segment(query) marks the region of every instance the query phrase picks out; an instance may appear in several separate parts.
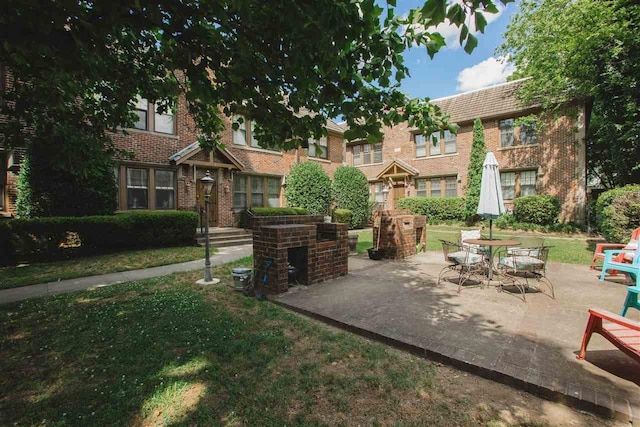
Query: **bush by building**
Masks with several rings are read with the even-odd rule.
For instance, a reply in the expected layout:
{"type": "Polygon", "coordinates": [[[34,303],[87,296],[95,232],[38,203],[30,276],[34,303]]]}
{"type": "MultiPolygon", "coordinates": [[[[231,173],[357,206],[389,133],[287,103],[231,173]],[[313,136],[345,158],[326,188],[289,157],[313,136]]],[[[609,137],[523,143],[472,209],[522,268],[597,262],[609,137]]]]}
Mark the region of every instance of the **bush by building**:
{"type": "Polygon", "coordinates": [[[333,210],[332,221],[332,222],[350,224],[352,223],[353,214],[351,210],[347,209],[343,209],[337,208],[333,210]]]}
{"type": "Polygon", "coordinates": [[[312,162],[302,162],[293,166],[286,180],[285,195],[289,206],[306,208],[311,215],[327,215],[329,212],[329,208],[331,200],[331,182],[329,177],[319,164],[312,162]]]}
{"type": "Polygon", "coordinates": [[[611,218],[614,213],[611,208],[613,203],[616,198],[626,193],[640,193],[640,185],[628,185],[626,186],[606,191],[599,195],[595,203],[594,215],[596,228],[610,241],[621,241],[619,240],[612,240],[617,233],[611,230],[617,226],[612,225],[611,218]]]}
{"type": "Polygon", "coordinates": [[[640,226],[640,186],[636,185],[612,190],[606,192],[600,195],[596,204],[597,217],[600,219],[599,227],[604,237],[611,242],[628,242],[632,231],[640,226]]]}
{"type": "Polygon", "coordinates": [[[332,192],[333,198],[336,208],[351,211],[352,215],[348,223],[353,228],[359,228],[365,225],[368,221],[371,215],[369,189],[368,181],[366,175],[358,169],[352,166],[339,166],[334,174],[334,180],[332,184],[332,192]]]}
{"type": "Polygon", "coordinates": [[[514,199],[514,217],[517,222],[524,223],[529,223],[539,225],[550,225],[557,222],[561,211],[561,206],[558,198],[550,195],[531,195],[520,197],[514,199]]]}
{"type": "Polygon", "coordinates": [[[439,198],[417,197],[409,197],[398,200],[398,209],[407,209],[416,214],[421,215],[426,215],[428,223],[432,223],[456,221],[463,221],[465,218],[465,200],[462,198],[439,198]]]}
{"type": "MultiPolygon", "coordinates": [[[[28,219],[16,219],[0,224],[0,248],[8,248],[6,260],[19,258],[34,261],[39,261],[68,258],[74,256],[85,256],[117,251],[155,247],[164,247],[194,244],[198,217],[194,212],[177,211],[134,212],[103,216],[69,217],[52,217],[28,219]]],[[[5,257],[3,253],[1,259],[5,264],[5,257]]]]}

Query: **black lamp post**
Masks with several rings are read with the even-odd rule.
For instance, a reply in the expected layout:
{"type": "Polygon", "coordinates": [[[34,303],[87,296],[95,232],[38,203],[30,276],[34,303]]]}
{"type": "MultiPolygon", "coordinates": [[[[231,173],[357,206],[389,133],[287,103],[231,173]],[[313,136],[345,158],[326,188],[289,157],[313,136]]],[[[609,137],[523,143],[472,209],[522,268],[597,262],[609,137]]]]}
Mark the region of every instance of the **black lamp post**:
{"type": "Polygon", "coordinates": [[[205,214],[205,270],[204,279],[198,280],[197,284],[215,284],[220,282],[220,280],[212,278],[211,270],[210,255],[209,225],[209,204],[211,192],[215,181],[211,176],[207,169],[205,176],[200,180],[204,186],[205,214]]]}

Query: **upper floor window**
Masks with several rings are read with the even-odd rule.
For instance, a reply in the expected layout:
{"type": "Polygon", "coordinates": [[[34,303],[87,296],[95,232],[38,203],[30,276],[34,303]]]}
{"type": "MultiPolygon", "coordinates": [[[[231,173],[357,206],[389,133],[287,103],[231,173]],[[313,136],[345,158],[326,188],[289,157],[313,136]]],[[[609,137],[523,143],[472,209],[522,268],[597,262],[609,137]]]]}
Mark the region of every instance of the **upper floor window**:
{"type": "Polygon", "coordinates": [[[372,145],[367,143],[352,146],[353,162],[353,166],[375,163],[380,163],[383,161],[382,150],[382,143],[380,142],[372,145]]]}
{"type": "Polygon", "coordinates": [[[159,104],[150,102],[144,98],[138,97],[135,106],[135,114],[137,115],[137,119],[134,124],[134,128],[142,130],[146,130],[168,134],[175,134],[175,117],[171,108],[166,108],[164,112],[160,113],[161,108],[159,104]]]}
{"type": "Polygon", "coordinates": [[[531,124],[521,124],[519,128],[519,134],[520,143],[524,145],[537,144],[537,132],[535,126],[531,124]]]}
{"type": "Polygon", "coordinates": [[[309,144],[308,151],[308,157],[327,159],[329,158],[328,142],[327,137],[322,137],[318,140],[311,138],[309,138],[308,143],[309,144]]]}
{"type": "Polygon", "coordinates": [[[232,118],[233,123],[238,125],[238,128],[233,130],[233,144],[247,146],[247,125],[246,121],[243,116],[238,115],[234,115],[232,118]]]}
{"type": "Polygon", "coordinates": [[[430,156],[436,156],[444,154],[453,154],[457,152],[457,146],[456,135],[448,130],[445,130],[443,136],[441,132],[435,132],[428,137],[423,134],[416,134],[414,137],[416,149],[416,157],[427,157],[427,149],[430,156]]]}
{"type": "Polygon", "coordinates": [[[514,145],[515,138],[515,134],[514,119],[499,120],[500,138],[500,143],[501,147],[509,147],[514,145]]]}

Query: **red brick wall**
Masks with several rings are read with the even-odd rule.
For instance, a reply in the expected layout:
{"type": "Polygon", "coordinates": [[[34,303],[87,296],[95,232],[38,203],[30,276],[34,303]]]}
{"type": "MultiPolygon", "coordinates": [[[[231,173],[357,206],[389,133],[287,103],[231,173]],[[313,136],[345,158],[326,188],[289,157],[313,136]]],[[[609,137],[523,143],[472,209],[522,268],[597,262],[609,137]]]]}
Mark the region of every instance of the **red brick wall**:
{"type": "MultiPolygon", "coordinates": [[[[501,171],[537,169],[537,194],[550,194],[558,197],[562,205],[561,221],[582,221],[584,217],[584,200],[586,193],[584,127],[581,122],[581,115],[577,118],[568,114],[555,118],[546,118],[544,131],[535,145],[500,148],[500,131],[498,127],[498,120],[517,117],[513,116],[487,119],[483,120],[487,150],[495,153],[501,171]]],[[[358,166],[372,182],[377,176],[392,159],[399,159],[419,170],[418,177],[458,176],[458,196],[464,196],[473,135],[473,123],[462,123],[457,136],[457,153],[430,157],[427,149],[427,157],[416,158],[413,135],[405,122],[392,128],[384,127],[383,152],[383,163],[358,166]]],[[[347,147],[346,164],[353,164],[352,148],[347,147]]],[[[406,195],[415,196],[415,188],[410,187],[406,195]]]]}

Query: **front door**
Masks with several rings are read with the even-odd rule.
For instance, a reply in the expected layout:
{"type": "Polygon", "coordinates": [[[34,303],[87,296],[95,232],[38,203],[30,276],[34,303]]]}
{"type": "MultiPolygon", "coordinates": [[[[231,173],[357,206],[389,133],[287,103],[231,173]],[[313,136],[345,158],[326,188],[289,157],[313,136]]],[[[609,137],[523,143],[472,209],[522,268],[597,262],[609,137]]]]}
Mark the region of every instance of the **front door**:
{"type": "Polygon", "coordinates": [[[404,184],[394,184],[393,191],[393,200],[391,205],[393,209],[397,209],[398,207],[398,202],[400,199],[405,197],[405,189],[404,184]]]}
{"type": "MultiPolygon", "coordinates": [[[[208,222],[210,227],[214,227],[217,226],[217,186],[215,183],[211,191],[209,202],[209,215],[208,222]]],[[[200,179],[205,175],[203,171],[203,175],[198,177],[196,187],[196,203],[197,209],[201,219],[204,219],[205,206],[204,187],[200,179]]]]}

